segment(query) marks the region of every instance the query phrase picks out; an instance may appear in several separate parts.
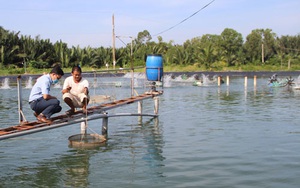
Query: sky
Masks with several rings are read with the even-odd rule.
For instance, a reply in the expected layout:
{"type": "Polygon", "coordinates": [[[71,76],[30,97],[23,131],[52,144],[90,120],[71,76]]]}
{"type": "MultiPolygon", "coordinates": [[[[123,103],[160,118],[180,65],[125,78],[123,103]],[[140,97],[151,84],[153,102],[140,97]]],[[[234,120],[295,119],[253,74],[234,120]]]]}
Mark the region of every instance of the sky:
{"type": "Polygon", "coordinates": [[[112,17],[114,14],[115,35],[119,37],[115,40],[116,47],[122,47],[126,43],[130,43],[132,38],[137,37],[138,33],[145,30],[149,31],[154,41],[157,41],[157,37],[161,36],[164,42],[168,42],[173,41],[173,44],[182,44],[187,40],[207,34],[215,34],[220,35],[225,28],[230,28],[242,34],[244,38],[255,29],[270,29],[279,36],[287,35],[294,36],[300,34],[300,0],[108,0],[8,0],[0,0],[0,26],[12,32],[18,32],[22,35],[30,36],[34,38],[38,36],[42,39],[49,39],[53,43],[60,40],[68,44],[68,47],[76,46],[85,47],[112,47],[112,17]]]}

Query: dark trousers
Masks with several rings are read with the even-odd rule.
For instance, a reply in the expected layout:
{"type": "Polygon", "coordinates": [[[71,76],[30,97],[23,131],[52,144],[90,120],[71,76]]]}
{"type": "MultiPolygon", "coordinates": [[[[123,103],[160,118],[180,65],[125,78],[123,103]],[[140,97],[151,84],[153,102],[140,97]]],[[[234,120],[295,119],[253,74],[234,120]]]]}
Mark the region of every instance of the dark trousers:
{"type": "Polygon", "coordinates": [[[42,113],[48,119],[55,113],[59,113],[62,109],[62,107],[60,105],[60,101],[57,99],[52,99],[46,100],[43,98],[41,98],[31,102],[30,105],[31,109],[37,113],[38,114],[42,113]]]}

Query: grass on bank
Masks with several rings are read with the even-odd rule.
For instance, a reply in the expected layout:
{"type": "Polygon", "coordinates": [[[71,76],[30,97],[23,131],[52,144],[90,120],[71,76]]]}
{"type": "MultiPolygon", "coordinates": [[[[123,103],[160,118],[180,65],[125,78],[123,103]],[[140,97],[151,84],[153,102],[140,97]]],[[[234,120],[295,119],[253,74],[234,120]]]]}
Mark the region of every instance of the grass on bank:
{"type": "MultiPolygon", "coordinates": [[[[223,71],[242,71],[246,72],[257,71],[270,71],[274,72],[279,71],[296,71],[300,70],[300,65],[294,65],[289,68],[286,66],[263,65],[243,65],[236,67],[235,66],[229,67],[225,67],[219,68],[221,67],[207,69],[200,67],[197,64],[195,65],[182,66],[178,65],[171,65],[173,66],[167,65],[163,67],[163,72],[191,72],[212,71],[216,71],[214,72],[223,71]]],[[[0,76],[16,75],[20,75],[25,74],[25,69],[23,68],[4,68],[0,69],[0,76]]],[[[38,74],[49,73],[51,70],[51,68],[47,69],[36,69],[29,67],[26,70],[26,74],[38,74]]],[[[95,69],[91,67],[82,67],[83,72],[101,71],[105,71],[106,69],[107,68],[99,69],[95,69]]],[[[146,68],[140,68],[133,70],[136,72],[144,72],[146,68]]],[[[65,73],[69,73],[71,72],[71,68],[63,68],[63,69],[65,73]]],[[[120,71],[119,67],[115,67],[117,71],[120,71]]],[[[122,72],[130,71],[127,69],[122,72]]]]}

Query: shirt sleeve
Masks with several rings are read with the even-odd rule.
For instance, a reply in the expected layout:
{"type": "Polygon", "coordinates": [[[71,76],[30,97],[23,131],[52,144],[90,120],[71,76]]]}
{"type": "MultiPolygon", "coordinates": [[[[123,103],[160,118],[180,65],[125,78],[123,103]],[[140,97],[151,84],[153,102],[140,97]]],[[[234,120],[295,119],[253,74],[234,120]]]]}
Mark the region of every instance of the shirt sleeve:
{"type": "Polygon", "coordinates": [[[50,87],[51,85],[49,80],[46,76],[44,77],[40,80],[38,81],[40,82],[41,94],[48,94],[49,96],[50,91],[50,87]]]}
{"type": "Polygon", "coordinates": [[[69,87],[69,77],[68,77],[64,80],[63,89],[65,89],[69,87]]]}
{"type": "Polygon", "coordinates": [[[85,87],[89,88],[89,84],[88,80],[84,79],[83,85],[84,87],[85,89],[85,87]]]}

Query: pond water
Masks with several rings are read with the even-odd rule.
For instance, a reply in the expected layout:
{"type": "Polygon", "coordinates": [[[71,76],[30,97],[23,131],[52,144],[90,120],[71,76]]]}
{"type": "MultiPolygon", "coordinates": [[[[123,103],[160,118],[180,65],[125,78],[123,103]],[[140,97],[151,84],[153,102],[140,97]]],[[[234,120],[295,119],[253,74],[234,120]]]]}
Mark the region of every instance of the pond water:
{"type": "MultiPolygon", "coordinates": [[[[68,137],[80,133],[80,125],[76,124],[20,137],[0,141],[0,172],[1,187],[145,187],[231,187],[283,187],[287,188],[300,186],[300,129],[299,122],[300,90],[286,87],[282,88],[267,88],[267,78],[258,78],[256,87],[253,86],[253,78],[248,78],[248,86],[244,87],[244,77],[231,78],[229,85],[192,86],[192,80],[168,80],[168,86],[163,88],[164,94],[160,96],[159,117],[155,119],[143,116],[143,123],[139,125],[137,117],[120,117],[110,118],[108,124],[108,142],[103,146],[92,149],[77,149],[68,146],[68,137]]],[[[17,105],[17,89],[8,82],[0,91],[0,127],[2,128],[18,124],[17,105]]],[[[130,96],[129,78],[126,76],[121,78],[100,78],[93,84],[97,87],[91,89],[91,95],[108,94],[114,99],[122,99],[130,96]],[[114,87],[115,83],[121,83],[122,87],[114,87]]],[[[28,121],[35,120],[27,102],[31,85],[24,84],[22,95],[23,112],[28,121]]],[[[109,113],[126,112],[137,113],[137,103],[108,111],[109,113]]],[[[96,120],[88,122],[89,131],[101,132],[102,120],[96,120]]],[[[143,104],[143,113],[153,113],[153,100],[145,100],[143,104]]],[[[138,86],[144,84],[140,79],[136,79],[137,92],[141,93],[148,88],[138,86]]],[[[61,88],[57,86],[50,91],[55,95],[60,97],[61,88]]],[[[68,110],[67,106],[62,102],[63,112],[68,110]]],[[[95,78],[89,78],[92,83],[95,78]]]]}

